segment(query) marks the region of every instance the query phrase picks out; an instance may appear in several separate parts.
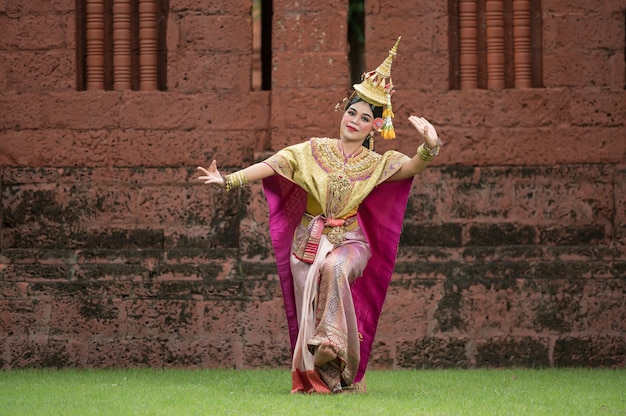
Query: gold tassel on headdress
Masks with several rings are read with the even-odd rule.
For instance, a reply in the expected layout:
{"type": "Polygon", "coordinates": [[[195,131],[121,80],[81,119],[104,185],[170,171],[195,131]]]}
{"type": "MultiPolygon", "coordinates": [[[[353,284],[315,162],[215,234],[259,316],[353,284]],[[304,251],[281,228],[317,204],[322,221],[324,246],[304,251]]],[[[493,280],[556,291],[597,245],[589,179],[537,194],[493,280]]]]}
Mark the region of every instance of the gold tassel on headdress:
{"type": "Polygon", "coordinates": [[[389,93],[388,98],[387,106],[383,112],[383,125],[381,135],[384,140],[392,140],[396,138],[395,131],[394,126],[393,128],[392,120],[394,116],[391,103],[390,95],[389,93]]]}
{"type": "Polygon", "coordinates": [[[399,42],[402,37],[399,37],[385,60],[376,70],[363,74],[363,79],[361,83],[353,86],[359,97],[370,104],[380,107],[384,107],[383,116],[384,120],[381,132],[383,139],[388,140],[396,139],[395,131],[392,122],[394,116],[391,103],[391,95],[393,91],[393,83],[391,79],[391,68],[392,62],[396,55],[399,42]]]}

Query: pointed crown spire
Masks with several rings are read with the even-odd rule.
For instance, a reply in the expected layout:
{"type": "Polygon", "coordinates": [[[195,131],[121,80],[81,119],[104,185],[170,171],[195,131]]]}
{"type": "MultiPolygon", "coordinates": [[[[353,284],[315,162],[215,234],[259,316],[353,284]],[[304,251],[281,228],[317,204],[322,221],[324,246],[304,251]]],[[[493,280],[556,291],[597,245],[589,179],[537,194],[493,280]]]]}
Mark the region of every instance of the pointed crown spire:
{"type": "Polygon", "coordinates": [[[391,77],[391,70],[392,62],[396,55],[399,42],[402,37],[398,37],[388,56],[374,71],[364,73],[362,77],[362,83],[352,85],[359,96],[364,100],[373,105],[380,106],[386,106],[388,102],[388,98],[393,88],[393,83],[391,77]]]}
{"type": "Polygon", "coordinates": [[[393,60],[396,57],[397,49],[401,37],[398,38],[385,60],[373,71],[364,73],[362,77],[362,82],[353,86],[357,95],[362,99],[370,104],[380,107],[385,107],[383,114],[383,125],[380,131],[383,139],[388,140],[395,139],[395,131],[392,122],[394,115],[392,110],[391,97],[394,86],[391,77],[391,68],[393,60]]]}

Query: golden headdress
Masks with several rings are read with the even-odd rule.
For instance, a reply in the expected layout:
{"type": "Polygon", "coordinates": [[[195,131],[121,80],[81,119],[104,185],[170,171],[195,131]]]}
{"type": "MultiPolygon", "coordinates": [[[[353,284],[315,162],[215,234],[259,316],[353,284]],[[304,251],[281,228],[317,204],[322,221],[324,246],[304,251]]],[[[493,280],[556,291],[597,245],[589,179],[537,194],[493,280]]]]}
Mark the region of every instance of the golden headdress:
{"type": "Polygon", "coordinates": [[[388,140],[395,139],[395,131],[392,122],[393,114],[391,102],[391,95],[393,91],[393,85],[391,77],[391,68],[392,62],[396,55],[398,45],[401,38],[399,36],[387,58],[373,71],[362,74],[362,82],[353,86],[358,96],[362,99],[370,104],[381,107],[385,107],[383,114],[383,125],[381,131],[383,139],[388,140]]]}

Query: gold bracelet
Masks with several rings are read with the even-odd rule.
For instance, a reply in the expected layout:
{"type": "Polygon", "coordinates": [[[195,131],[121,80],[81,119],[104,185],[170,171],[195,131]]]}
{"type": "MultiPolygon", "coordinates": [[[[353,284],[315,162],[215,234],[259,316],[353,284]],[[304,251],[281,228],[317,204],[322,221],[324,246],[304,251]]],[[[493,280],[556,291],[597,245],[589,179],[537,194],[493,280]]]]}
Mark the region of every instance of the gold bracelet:
{"type": "Polygon", "coordinates": [[[224,188],[226,192],[228,192],[233,189],[240,188],[248,183],[248,178],[244,170],[241,170],[225,176],[224,179],[224,188]]]}
{"type": "Polygon", "coordinates": [[[422,144],[418,147],[417,152],[417,154],[420,158],[421,159],[427,162],[431,161],[432,160],[434,156],[430,154],[423,144],[422,144]]]}
{"type": "Polygon", "coordinates": [[[435,147],[430,147],[425,141],[423,144],[425,149],[426,149],[430,156],[434,156],[432,157],[439,155],[440,151],[440,146],[439,142],[435,147]]]}

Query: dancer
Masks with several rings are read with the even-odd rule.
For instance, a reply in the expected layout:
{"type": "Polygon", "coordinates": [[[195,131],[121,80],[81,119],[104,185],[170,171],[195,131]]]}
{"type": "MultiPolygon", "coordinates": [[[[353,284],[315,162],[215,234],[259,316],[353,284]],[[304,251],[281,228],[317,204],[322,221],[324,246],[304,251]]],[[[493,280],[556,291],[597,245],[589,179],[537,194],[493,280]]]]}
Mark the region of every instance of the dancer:
{"type": "Polygon", "coordinates": [[[392,150],[381,155],[374,151],[374,134],[379,131],[384,140],[396,138],[393,126],[391,66],[397,51],[399,38],[385,60],[376,70],[364,74],[361,83],[354,85],[354,93],[344,101],[339,138],[318,137],[283,149],[264,161],[222,177],[214,160],[207,169],[199,167],[199,180],[231,191],[255,180],[262,180],[270,211],[270,233],[275,253],[289,326],[292,351],[292,392],[336,393],[350,391],[365,392],[365,372],[383,303],[394,267],[404,214],[413,177],[423,171],[440,150],[440,142],[435,128],[424,118],[411,116],[407,119],[417,130],[421,142],[413,158],[392,150]]]}

